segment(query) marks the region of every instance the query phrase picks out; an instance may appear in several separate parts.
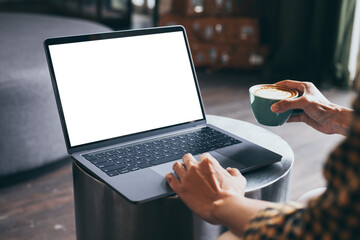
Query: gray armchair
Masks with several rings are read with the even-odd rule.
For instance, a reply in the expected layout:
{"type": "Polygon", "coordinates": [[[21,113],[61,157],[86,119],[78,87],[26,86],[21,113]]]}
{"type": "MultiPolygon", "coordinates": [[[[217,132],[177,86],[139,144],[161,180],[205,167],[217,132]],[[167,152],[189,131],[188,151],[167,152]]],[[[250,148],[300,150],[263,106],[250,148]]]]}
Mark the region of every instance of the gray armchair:
{"type": "Polygon", "coordinates": [[[31,170],[64,159],[67,155],[50,79],[42,43],[45,39],[50,37],[110,31],[110,29],[102,25],[88,21],[69,18],[44,15],[13,13],[0,13],[0,178],[31,170]]]}

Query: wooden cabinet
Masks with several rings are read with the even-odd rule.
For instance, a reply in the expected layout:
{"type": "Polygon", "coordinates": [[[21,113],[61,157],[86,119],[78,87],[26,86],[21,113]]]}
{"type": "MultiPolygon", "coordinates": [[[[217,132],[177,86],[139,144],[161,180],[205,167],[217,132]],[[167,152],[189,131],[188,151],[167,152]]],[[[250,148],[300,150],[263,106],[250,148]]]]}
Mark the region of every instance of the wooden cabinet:
{"type": "Polygon", "coordinates": [[[260,31],[259,22],[255,15],[255,9],[252,0],[246,0],[242,1],[234,0],[173,0],[170,10],[166,13],[159,14],[159,26],[178,25],[183,25],[186,30],[195,66],[197,67],[226,68],[256,69],[262,67],[265,62],[269,51],[267,46],[261,46],[260,41],[260,31]]]}

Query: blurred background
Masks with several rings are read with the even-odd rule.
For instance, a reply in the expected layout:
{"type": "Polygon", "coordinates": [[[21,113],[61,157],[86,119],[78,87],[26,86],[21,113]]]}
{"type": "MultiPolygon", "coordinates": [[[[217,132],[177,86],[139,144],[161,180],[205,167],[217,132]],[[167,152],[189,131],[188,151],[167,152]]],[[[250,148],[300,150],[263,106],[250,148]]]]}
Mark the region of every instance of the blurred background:
{"type": "Polygon", "coordinates": [[[356,74],[356,61],[359,38],[359,14],[355,15],[356,0],[345,1],[341,0],[328,1],[324,0],[295,0],[290,2],[282,0],[212,0],[208,1],[202,0],[88,0],[0,0],[0,11],[34,12],[87,19],[102,23],[116,30],[122,29],[179,24],[186,28],[196,66],[214,69],[224,68],[247,69],[257,69],[262,71],[265,79],[280,79],[284,78],[305,79],[321,84],[328,84],[345,87],[352,84],[356,74]]]}
{"type": "MultiPolygon", "coordinates": [[[[257,83],[272,83],[285,79],[305,80],[313,82],[329,100],[337,104],[350,107],[360,82],[360,0],[354,0],[187,0],[0,0],[0,239],[76,239],[72,183],[71,160],[67,157],[51,88],[50,78],[41,44],[49,32],[52,36],[170,25],[181,25],[185,27],[204,102],[206,113],[234,118],[256,124],[249,107],[248,88],[257,83]],[[12,57],[19,53],[12,50],[31,41],[27,39],[40,31],[44,33],[36,42],[36,52],[25,53],[18,58],[12,57]],[[53,16],[62,21],[74,20],[83,24],[93,24],[96,28],[80,27],[72,31],[64,31],[76,25],[71,23],[60,28],[58,22],[46,25],[44,16],[53,16]],[[42,98],[28,105],[35,97],[31,95],[24,97],[33,88],[39,89],[37,85],[29,85],[34,79],[33,73],[41,73],[41,90],[42,98]],[[41,59],[39,65],[19,77],[11,68],[23,69],[35,61],[35,55],[41,59]],[[20,126],[28,126],[26,131],[18,130],[20,126]],[[33,24],[29,21],[30,17],[37,17],[33,24]],[[38,102],[50,104],[45,107],[38,102]],[[18,91],[21,87],[25,88],[24,92],[18,91]],[[35,113],[31,107],[40,111],[35,113]]],[[[285,139],[294,150],[295,162],[292,174],[291,200],[295,200],[309,190],[326,185],[322,175],[322,166],[330,152],[344,137],[319,133],[302,123],[291,123],[277,128],[264,127],[285,139]]]]}

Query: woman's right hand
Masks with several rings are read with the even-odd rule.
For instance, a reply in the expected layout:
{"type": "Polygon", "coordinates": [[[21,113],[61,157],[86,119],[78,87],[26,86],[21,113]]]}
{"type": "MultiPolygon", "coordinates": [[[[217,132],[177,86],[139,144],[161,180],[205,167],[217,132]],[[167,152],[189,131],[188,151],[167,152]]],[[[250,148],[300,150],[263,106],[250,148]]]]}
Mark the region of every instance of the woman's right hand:
{"type": "Polygon", "coordinates": [[[285,80],[274,84],[298,90],[301,96],[295,99],[286,99],[273,104],[270,109],[276,113],[281,113],[291,109],[301,109],[305,111],[302,114],[294,115],[289,118],[288,122],[303,122],[323,133],[328,134],[333,134],[335,133],[345,135],[346,134],[351,122],[353,110],[331,103],[315,86],[313,83],[288,80],[285,80]]]}

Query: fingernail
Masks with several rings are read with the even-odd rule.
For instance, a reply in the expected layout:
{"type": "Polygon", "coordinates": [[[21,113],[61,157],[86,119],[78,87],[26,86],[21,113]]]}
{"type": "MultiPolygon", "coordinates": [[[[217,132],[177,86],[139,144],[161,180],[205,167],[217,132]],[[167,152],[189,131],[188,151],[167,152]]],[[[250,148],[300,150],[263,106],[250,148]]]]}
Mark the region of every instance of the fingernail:
{"type": "Polygon", "coordinates": [[[167,173],[165,177],[166,181],[170,182],[171,180],[171,178],[169,174],[171,173],[168,173],[168,175],[167,173]]]}
{"type": "Polygon", "coordinates": [[[275,104],[271,106],[271,110],[274,112],[278,112],[279,111],[279,107],[275,104]]]}

